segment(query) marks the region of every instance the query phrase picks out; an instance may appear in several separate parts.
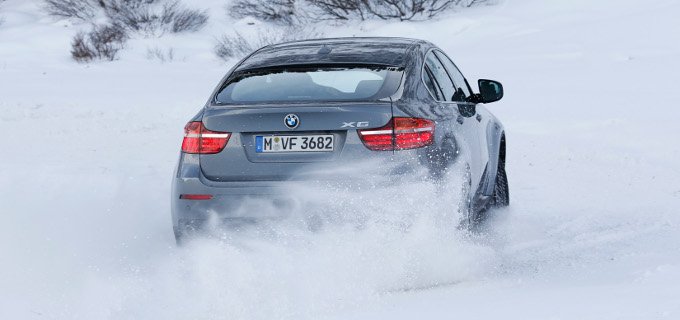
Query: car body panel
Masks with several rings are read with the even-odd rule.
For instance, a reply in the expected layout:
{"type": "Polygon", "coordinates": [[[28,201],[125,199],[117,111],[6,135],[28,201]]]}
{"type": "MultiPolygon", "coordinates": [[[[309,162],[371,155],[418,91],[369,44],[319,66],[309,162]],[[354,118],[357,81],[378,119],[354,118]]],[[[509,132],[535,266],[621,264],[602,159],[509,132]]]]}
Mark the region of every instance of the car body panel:
{"type": "Polygon", "coordinates": [[[201,167],[205,176],[210,180],[223,181],[265,180],[273,181],[289,179],[300,174],[307,167],[306,163],[327,161],[336,162],[348,161],[366,156],[366,149],[351,125],[361,122],[362,128],[375,128],[384,126],[391,118],[391,104],[387,102],[373,102],[369,103],[313,103],[298,105],[233,106],[218,109],[212,108],[206,109],[202,120],[208,129],[218,131],[234,132],[226,148],[218,154],[200,155],[201,167]],[[334,136],[334,150],[330,152],[266,153],[255,153],[255,136],[264,135],[306,135],[329,134],[334,136]],[[299,118],[300,125],[293,130],[286,127],[283,120],[287,114],[296,114],[299,118]],[[223,170],[228,163],[230,170],[223,170]]]}

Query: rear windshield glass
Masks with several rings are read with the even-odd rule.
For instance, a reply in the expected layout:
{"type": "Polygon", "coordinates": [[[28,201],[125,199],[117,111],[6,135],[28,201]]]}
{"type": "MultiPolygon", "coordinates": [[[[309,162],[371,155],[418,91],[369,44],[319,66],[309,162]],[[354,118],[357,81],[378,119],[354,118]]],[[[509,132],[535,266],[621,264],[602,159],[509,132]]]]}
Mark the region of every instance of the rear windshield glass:
{"type": "Polygon", "coordinates": [[[362,100],[375,100],[388,97],[394,93],[399,85],[402,73],[401,69],[386,67],[306,67],[296,68],[272,69],[242,72],[234,77],[220,90],[215,99],[216,104],[225,104],[309,101],[339,101],[362,100]]]}

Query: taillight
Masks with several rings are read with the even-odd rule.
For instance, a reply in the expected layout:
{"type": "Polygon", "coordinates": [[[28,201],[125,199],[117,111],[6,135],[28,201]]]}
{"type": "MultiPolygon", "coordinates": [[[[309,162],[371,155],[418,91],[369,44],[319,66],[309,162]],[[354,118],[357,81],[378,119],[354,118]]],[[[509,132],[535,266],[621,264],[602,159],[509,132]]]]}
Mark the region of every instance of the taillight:
{"type": "Polygon", "coordinates": [[[395,149],[409,149],[422,147],[433,144],[434,139],[435,123],[431,120],[416,118],[394,118],[395,149]]]}
{"type": "Polygon", "coordinates": [[[227,144],[230,137],[230,133],[213,131],[206,129],[201,121],[196,121],[194,122],[189,122],[185,127],[185,133],[182,145],[182,152],[197,154],[211,154],[220,153],[227,144]]]}
{"type": "Polygon", "coordinates": [[[396,117],[391,119],[389,123],[383,127],[371,129],[357,130],[362,141],[367,148],[377,151],[384,151],[410,149],[423,147],[433,143],[434,137],[435,123],[430,120],[418,118],[412,118],[396,117]]]}
{"type": "Polygon", "coordinates": [[[188,200],[210,200],[214,197],[212,195],[208,194],[181,194],[179,198],[181,199],[188,200]]]}

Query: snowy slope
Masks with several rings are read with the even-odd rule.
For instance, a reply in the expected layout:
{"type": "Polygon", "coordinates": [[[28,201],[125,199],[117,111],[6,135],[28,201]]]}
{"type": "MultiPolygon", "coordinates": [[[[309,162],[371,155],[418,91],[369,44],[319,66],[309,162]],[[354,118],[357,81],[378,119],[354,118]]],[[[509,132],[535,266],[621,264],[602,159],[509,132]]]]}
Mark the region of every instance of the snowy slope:
{"type": "MultiPolygon", "coordinates": [[[[473,318],[482,319],[680,319],[680,129],[676,77],[680,64],[680,3],[673,1],[506,0],[495,6],[470,9],[429,22],[407,23],[370,22],[323,29],[327,35],[378,35],[419,37],[435,42],[452,55],[469,79],[492,78],[504,82],[507,97],[488,107],[504,121],[508,138],[508,167],[512,201],[509,209],[498,211],[480,235],[469,236],[446,225],[439,208],[423,205],[431,196],[427,185],[406,185],[381,196],[387,216],[365,209],[365,202],[350,206],[347,213],[367,215],[372,224],[362,231],[338,225],[313,234],[291,221],[233,234],[222,241],[204,240],[180,249],[174,247],[169,216],[169,184],[186,120],[196,112],[229,66],[212,56],[213,39],[233,26],[247,28],[243,23],[230,21],[222,12],[222,1],[191,1],[192,5],[211,8],[211,24],[200,34],[131,41],[119,62],[77,65],[68,58],[69,39],[81,26],[43,16],[36,1],[8,0],[1,5],[0,39],[0,217],[0,318],[7,319],[349,319],[473,318]],[[175,49],[176,60],[166,63],[145,58],[148,48],[175,49]],[[415,225],[408,233],[394,226],[406,221],[415,225]]],[[[349,191],[343,197],[359,196],[349,191]]]]}

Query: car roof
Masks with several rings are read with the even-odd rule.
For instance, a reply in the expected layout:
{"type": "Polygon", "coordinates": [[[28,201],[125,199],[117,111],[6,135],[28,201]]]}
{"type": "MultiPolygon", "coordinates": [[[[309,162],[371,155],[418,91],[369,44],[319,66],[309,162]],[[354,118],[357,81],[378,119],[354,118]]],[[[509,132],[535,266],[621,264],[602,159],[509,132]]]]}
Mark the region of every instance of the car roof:
{"type": "Polygon", "coordinates": [[[253,69],[291,65],[328,64],[356,64],[381,65],[399,67],[404,67],[409,51],[428,43],[422,40],[403,38],[377,37],[349,37],[347,38],[337,38],[317,39],[289,42],[266,46],[260,49],[247,58],[238,66],[237,70],[253,69]]]}

